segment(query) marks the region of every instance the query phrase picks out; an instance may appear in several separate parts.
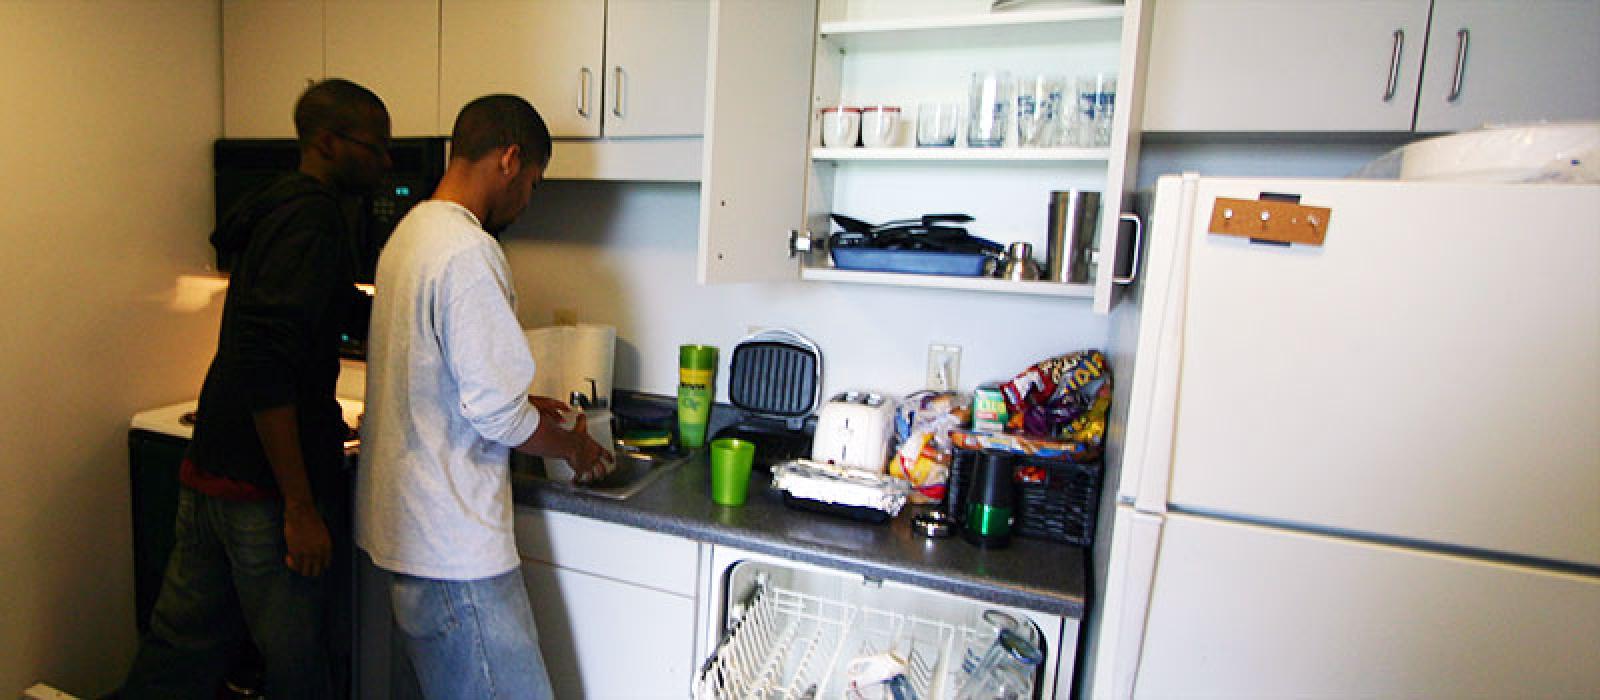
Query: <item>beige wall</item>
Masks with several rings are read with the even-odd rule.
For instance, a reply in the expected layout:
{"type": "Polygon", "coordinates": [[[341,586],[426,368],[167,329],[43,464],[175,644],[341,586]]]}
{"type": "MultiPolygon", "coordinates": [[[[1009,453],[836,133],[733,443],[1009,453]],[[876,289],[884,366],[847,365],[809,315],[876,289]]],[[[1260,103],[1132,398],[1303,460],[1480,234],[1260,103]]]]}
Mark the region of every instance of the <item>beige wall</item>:
{"type": "Polygon", "coordinates": [[[171,308],[178,275],[202,271],[210,253],[205,240],[212,225],[209,143],[220,134],[219,8],[215,0],[0,0],[0,277],[0,299],[6,308],[0,339],[0,696],[9,698],[34,681],[46,681],[80,696],[95,697],[116,685],[134,649],[127,432],[128,416],[138,410],[194,397],[213,344],[220,303],[184,313],[171,308]]]}

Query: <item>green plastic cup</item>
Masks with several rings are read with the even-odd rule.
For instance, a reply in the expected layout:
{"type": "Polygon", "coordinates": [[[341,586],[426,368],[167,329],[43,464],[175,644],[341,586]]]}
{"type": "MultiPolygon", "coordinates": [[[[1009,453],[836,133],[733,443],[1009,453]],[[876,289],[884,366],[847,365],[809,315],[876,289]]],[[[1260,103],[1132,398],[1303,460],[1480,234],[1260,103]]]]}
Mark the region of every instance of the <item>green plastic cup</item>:
{"type": "Polygon", "coordinates": [[[704,443],[711,410],[715,395],[715,372],[718,354],[718,347],[703,345],[681,345],[680,350],[678,400],[678,421],[680,441],[684,447],[692,449],[701,447],[704,443]]]}
{"type": "Polygon", "coordinates": [[[711,486],[713,502],[728,506],[739,506],[745,504],[756,446],[751,442],[736,438],[719,438],[710,443],[711,486]]]}

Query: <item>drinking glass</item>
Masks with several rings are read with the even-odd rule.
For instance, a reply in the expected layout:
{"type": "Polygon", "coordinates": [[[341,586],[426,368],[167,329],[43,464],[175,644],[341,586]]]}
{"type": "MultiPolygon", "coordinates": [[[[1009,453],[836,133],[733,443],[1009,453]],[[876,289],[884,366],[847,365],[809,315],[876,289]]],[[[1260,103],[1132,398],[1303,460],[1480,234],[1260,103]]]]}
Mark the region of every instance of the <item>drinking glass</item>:
{"type": "Polygon", "coordinates": [[[1062,92],[1061,80],[1047,75],[1036,75],[1017,81],[1015,99],[1015,116],[1017,128],[1017,145],[1025,147],[1047,146],[1052,144],[1051,134],[1056,124],[1062,92]]]}
{"type": "Polygon", "coordinates": [[[1073,127],[1073,145],[1081,147],[1101,147],[1109,145],[1116,92],[1116,75],[1108,73],[1099,73],[1092,75],[1080,76],[1076,82],[1076,110],[1073,127]]]}
{"type": "Polygon", "coordinates": [[[1015,632],[1003,629],[978,665],[966,679],[957,698],[961,700],[1019,700],[1032,697],[1033,680],[1043,659],[1043,655],[1034,644],[1015,632]]]}
{"type": "Polygon", "coordinates": [[[921,147],[950,147],[955,145],[959,120],[959,105],[955,103],[921,103],[918,107],[917,136],[917,145],[921,147]]]}
{"type": "Polygon", "coordinates": [[[1004,143],[1008,122],[1007,115],[1011,108],[1011,81],[1008,71],[984,71],[973,74],[970,94],[969,125],[967,143],[968,147],[1001,147],[1004,143]]]}

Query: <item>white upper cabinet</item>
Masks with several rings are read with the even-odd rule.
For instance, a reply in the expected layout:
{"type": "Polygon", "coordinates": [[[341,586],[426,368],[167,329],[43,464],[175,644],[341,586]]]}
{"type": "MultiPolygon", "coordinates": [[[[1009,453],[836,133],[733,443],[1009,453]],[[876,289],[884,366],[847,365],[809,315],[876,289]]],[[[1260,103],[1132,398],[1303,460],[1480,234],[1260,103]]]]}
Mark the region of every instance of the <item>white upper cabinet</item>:
{"type": "Polygon", "coordinates": [[[707,38],[709,5],[705,0],[608,0],[605,36],[606,58],[604,133],[605,137],[657,136],[700,136],[704,131],[707,38]]]}
{"type": "Polygon", "coordinates": [[[1600,118],[1600,82],[1592,77],[1600,62],[1600,4],[1593,0],[1211,0],[1161,0],[1155,4],[1142,126],[1147,131],[1329,132],[1334,131],[1449,131],[1495,122],[1600,118]]]}
{"type": "Polygon", "coordinates": [[[701,199],[699,280],[703,282],[737,282],[794,279],[798,269],[787,253],[784,233],[802,226],[805,211],[802,197],[806,187],[812,56],[815,39],[815,6],[810,2],[757,3],[738,0],[712,2],[708,114],[701,199]]]}
{"type": "Polygon", "coordinates": [[[310,83],[329,77],[347,78],[372,90],[387,104],[393,136],[423,136],[437,134],[437,92],[438,0],[224,0],[223,5],[224,136],[231,138],[293,138],[293,103],[310,83]]]}
{"type": "Polygon", "coordinates": [[[712,3],[699,276],[705,283],[802,280],[824,283],[877,284],[1094,299],[1096,311],[1107,311],[1114,295],[1109,262],[1099,264],[1101,273],[1070,281],[1016,281],[980,276],[886,272],[839,268],[826,246],[835,213],[874,223],[952,213],[971,215],[968,233],[1002,244],[1030,242],[1036,259],[1045,260],[1051,193],[1076,189],[1103,193],[1097,227],[1099,251],[1116,251],[1121,198],[1131,185],[1138,138],[1128,105],[1138,105],[1140,31],[1145,2],[1075,4],[1025,3],[995,9],[989,0],[830,0],[765,3],[724,0],[712,3]],[[920,104],[956,104],[964,114],[973,73],[1008,70],[1012,81],[1039,75],[1064,78],[1069,96],[1076,77],[1098,74],[1119,76],[1109,136],[1096,145],[1018,146],[1014,128],[1006,131],[1001,147],[967,147],[964,137],[948,147],[918,147],[915,134],[920,104]],[[834,105],[899,107],[899,125],[878,147],[820,147],[818,110],[834,105]]]}
{"type": "Polygon", "coordinates": [[[601,135],[600,83],[604,66],[605,1],[601,0],[442,0],[439,48],[439,133],[448,134],[460,109],[471,100],[486,94],[507,93],[523,96],[537,108],[555,138],[593,138],[601,135]]]}
{"type": "Polygon", "coordinates": [[[1411,128],[1428,18],[1428,0],[1159,0],[1154,4],[1143,125],[1145,131],[1403,131],[1411,128]]]}
{"type": "Polygon", "coordinates": [[[224,136],[231,138],[294,137],[293,104],[309,84],[323,78],[323,0],[227,0],[222,3],[224,136]]]}
{"type": "Polygon", "coordinates": [[[459,109],[473,98],[494,92],[522,95],[538,108],[555,138],[582,138],[652,136],[699,136],[703,130],[707,0],[443,0],[439,61],[440,77],[439,119],[443,132],[448,132],[459,109]]]}
{"type": "Polygon", "coordinates": [[[1460,130],[1494,122],[1600,119],[1600,0],[1530,0],[1522,3],[1499,0],[1435,0],[1426,59],[1417,109],[1416,130],[1427,132],[1460,130]]]}
{"type": "Polygon", "coordinates": [[[375,92],[385,103],[391,118],[391,132],[394,137],[432,136],[440,132],[437,113],[438,91],[439,0],[327,0],[325,8],[325,75],[354,81],[375,92]]]}

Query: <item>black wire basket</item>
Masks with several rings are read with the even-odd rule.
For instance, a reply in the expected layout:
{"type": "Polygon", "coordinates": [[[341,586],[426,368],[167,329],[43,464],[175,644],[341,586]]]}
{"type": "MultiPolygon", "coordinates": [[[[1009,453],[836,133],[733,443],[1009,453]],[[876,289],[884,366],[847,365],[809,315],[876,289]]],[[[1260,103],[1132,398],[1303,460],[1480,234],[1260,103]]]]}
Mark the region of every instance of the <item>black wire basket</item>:
{"type": "MultiPolygon", "coordinates": [[[[1044,459],[1018,454],[1015,459],[1013,481],[1016,491],[1013,531],[1017,536],[1061,542],[1086,547],[1093,543],[1104,468],[1100,462],[1079,463],[1058,459],[1044,459]]],[[[967,485],[981,452],[958,449],[952,463],[949,478],[949,512],[958,519],[964,515],[967,501],[967,485]]]]}

